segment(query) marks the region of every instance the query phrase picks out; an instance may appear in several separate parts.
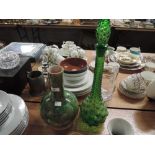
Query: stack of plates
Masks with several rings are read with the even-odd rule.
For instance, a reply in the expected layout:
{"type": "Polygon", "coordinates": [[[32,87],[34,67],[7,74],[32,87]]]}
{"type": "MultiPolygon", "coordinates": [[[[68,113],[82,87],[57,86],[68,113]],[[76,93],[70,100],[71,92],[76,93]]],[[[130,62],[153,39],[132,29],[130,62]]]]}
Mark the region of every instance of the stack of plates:
{"type": "Polygon", "coordinates": [[[6,93],[2,91],[0,91],[0,126],[2,126],[8,118],[9,115],[12,109],[12,104],[11,106],[10,101],[8,97],[7,93],[6,93]]]}
{"type": "Polygon", "coordinates": [[[140,61],[142,60],[138,59],[133,59],[127,51],[125,55],[125,52],[123,56],[123,53],[122,55],[118,53],[116,53],[112,55],[109,56],[109,61],[114,62],[118,62],[120,65],[120,69],[124,70],[135,71],[139,70],[143,68],[144,68],[145,64],[140,61]]]}
{"type": "Polygon", "coordinates": [[[4,94],[8,96],[6,99],[6,101],[8,97],[9,103],[8,105],[10,105],[11,109],[6,107],[6,102],[3,101],[1,96],[0,101],[0,111],[3,111],[1,114],[0,112],[0,117],[4,112],[4,110],[2,109],[9,109],[5,111],[10,111],[5,113],[7,113],[7,117],[8,118],[4,119],[3,123],[1,123],[0,128],[0,135],[19,135],[23,133],[28,125],[29,117],[28,110],[23,99],[16,95],[10,94],[5,94],[5,91],[3,94],[3,91],[0,91],[3,95],[4,97],[4,94]]]}
{"type": "Polygon", "coordinates": [[[133,61],[130,62],[129,60],[129,62],[121,61],[119,61],[120,67],[121,69],[128,70],[137,70],[142,69],[145,65],[140,62],[142,61],[139,60],[135,61],[137,60],[133,61]]]}
{"type": "Polygon", "coordinates": [[[90,93],[92,87],[93,79],[93,74],[92,72],[88,70],[86,75],[84,79],[78,83],[74,84],[73,82],[73,84],[69,83],[66,82],[68,81],[64,81],[65,90],[71,91],[72,92],[77,96],[82,96],[87,94],[90,93]]]}

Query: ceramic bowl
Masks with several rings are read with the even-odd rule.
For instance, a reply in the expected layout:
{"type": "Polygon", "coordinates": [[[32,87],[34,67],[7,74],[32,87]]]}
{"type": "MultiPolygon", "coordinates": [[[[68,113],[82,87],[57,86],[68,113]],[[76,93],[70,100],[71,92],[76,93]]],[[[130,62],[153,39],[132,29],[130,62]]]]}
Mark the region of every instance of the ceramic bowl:
{"type": "Polygon", "coordinates": [[[60,67],[61,65],[64,69],[64,73],[71,74],[77,74],[85,72],[87,69],[87,64],[86,60],[79,58],[68,58],[66,59],[62,61],[61,60],[60,67]]]}
{"type": "Polygon", "coordinates": [[[155,80],[155,73],[154,73],[150,71],[144,71],[140,73],[142,77],[145,81],[145,82],[149,84],[151,82],[154,80],[155,80]]]}
{"type": "Polygon", "coordinates": [[[127,90],[129,91],[137,94],[144,93],[147,85],[146,84],[144,80],[141,76],[141,74],[137,73],[139,74],[133,74],[128,76],[124,81],[126,85],[127,90]]]}
{"type": "Polygon", "coordinates": [[[64,60],[59,64],[64,68],[64,80],[68,82],[69,83],[73,84],[73,83],[75,84],[83,80],[85,77],[87,73],[87,64],[86,60],[79,58],[68,58],[64,60]]]}

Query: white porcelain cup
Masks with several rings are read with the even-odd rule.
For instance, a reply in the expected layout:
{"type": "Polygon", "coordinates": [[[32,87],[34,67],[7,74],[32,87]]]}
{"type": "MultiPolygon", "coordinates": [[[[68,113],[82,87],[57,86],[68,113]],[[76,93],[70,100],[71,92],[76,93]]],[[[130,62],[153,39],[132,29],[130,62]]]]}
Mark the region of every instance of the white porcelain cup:
{"type": "Polygon", "coordinates": [[[140,47],[131,47],[130,49],[130,53],[131,53],[133,57],[140,57],[141,53],[140,47]]]}
{"type": "Polygon", "coordinates": [[[126,47],[120,46],[118,46],[116,50],[118,52],[127,52],[127,51],[126,47]]]}
{"type": "Polygon", "coordinates": [[[109,121],[107,126],[109,134],[112,135],[134,135],[134,131],[133,128],[129,122],[124,119],[120,118],[115,118],[109,121]]]}

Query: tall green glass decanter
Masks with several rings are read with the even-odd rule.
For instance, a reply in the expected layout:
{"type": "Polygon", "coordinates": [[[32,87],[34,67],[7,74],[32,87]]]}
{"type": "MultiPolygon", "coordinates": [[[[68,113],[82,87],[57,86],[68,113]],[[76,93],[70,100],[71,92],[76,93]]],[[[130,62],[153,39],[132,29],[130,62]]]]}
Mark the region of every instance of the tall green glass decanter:
{"type": "Polygon", "coordinates": [[[101,91],[102,79],[105,56],[105,53],[107,49],[107,46],[110,35],[111,30],[110,25],[110,20],[106,20],[108,19],[104,20],[99,20],[98,26],[96,32],[97,43],[96,46],[96,57],[94,75],[94,79],[93,81],[92,90],[90,94],[82,103],[80,109],[80,117],[83,122],[89,126],[98,126],[102,124],[105,120],[108,114],[108,112],[104,102],[102,98],[101,91]]]}
{"type": "Polygon", "coordinates": [[[68,129],[73,123],[75,119],[78,114],[78,102],[76,96],[71,92],[64,90],[63,81],[63,75],[64,69],[60,66],[55,66],[51,67],[48,69],[48,73],[51,89],[42,99],[41,104],[41,110],[40,108],[41,115],[45,122],[49,124],[53,127],[54,130],[58,131],[62,131],[68,129]]]}

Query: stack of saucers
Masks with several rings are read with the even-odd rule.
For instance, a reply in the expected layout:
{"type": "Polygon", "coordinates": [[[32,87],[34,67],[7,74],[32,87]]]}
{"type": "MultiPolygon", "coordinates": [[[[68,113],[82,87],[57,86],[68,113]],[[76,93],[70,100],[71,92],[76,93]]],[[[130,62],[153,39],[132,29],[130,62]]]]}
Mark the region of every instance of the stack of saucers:
{"type": "Polygon", "coordinates": [[[93,81],[93,73],[87,69],[87,64],[86,60],[79,58],[68,58],[64,60],[59,64],[64,68],[64,82],[65,90],[71,91],[72,92],[77,96],[82,96],[88,94],[91,90],[92,85],[93,81]]]}
{"type": "Polygon", "coordinates": [[[110,61],[114,62],[118,62],[120,65],[120,69],[124,70],[135,71],[139,70],[143,68],[144,68],[145,64],[143,62],[142,64],[141,57],[142,56],[138,57],[133,57],[131,53],[130,52],[126,52],[120,53],[115,52],[115,53],[109,56],[109,61],[112,62],[110,61]]]}
{"type": "Polygon", "coordinates": [[[140,68],[145,67],[141,65],[141,61],[136,59],[132,59],[131,57],[121,57],[120,59],[119,57],[119,62],[121,69],[129,70],[133,70],[142,69],[140,68]]]}
{"type": "Polygon", "coordinates": [[[15,135],[19,135],[23,133],[28,125],[29,117],[28,110],[23,99],[16,95],[10,94],[5,93],[4,91],[0,91],[0,126],[0,135],[7,135],[11,134],[15,135]]]}

